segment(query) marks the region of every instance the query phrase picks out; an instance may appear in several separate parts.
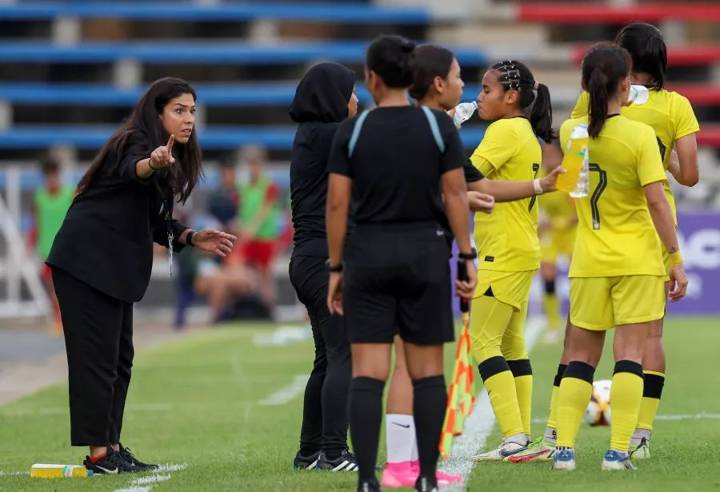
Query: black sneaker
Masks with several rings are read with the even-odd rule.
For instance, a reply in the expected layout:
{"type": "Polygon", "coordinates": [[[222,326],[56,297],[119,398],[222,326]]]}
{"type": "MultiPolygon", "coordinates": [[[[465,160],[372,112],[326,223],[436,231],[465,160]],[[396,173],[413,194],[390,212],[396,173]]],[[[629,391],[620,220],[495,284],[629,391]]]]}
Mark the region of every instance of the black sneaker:
{"type": "Polygon", "coordinates": [[[93,462],[88,455],[82,464],[87,468],[85,469],[91,470],[96,474],[113,474],[133,472],[136,471],[134,466],[123,458],[119,453],[108,447],[105,456],[93,462]]]}
{"type": "Polygon", "coordinates": [[[439,490],[436,479],[423,476],[419,476],[415,484],[415,492],[438,492],[439,490]]]}
{"type": "Polygon", "coordinates": [[[357,460],[355,456],[347,450],[343,450],[337,459],[329,460],[326,456],[324,452],[320,452],[317,462],[316,468],[319,470],[331,471],[336,472],[342,471],[353,472],[358,470],[357,460]]]}
{"type": "Polygon", "coordinates": [[[293,465],[296,470],[313,470],[317,467],[318,459],[321,453],[320,451],[313,453],[308,456],[303,456],[299,450],[293,461],[293,465]]]}
{"type": "Polygon", "coordinates": [[[376,478],[372,478],[374,479],[359,482],[357,492],[381,492],[380,484],[378,482],[376,478]]]}
{"type": "Polygon", "coordinates": [[[125,461],[129,463],[134,467],[133,471],[138,472],[146,472],[153,471],[158,469],[158,465],[154,464],[148,464],[141,461],[136,458],[129,448],[124,447],[120,443],[118,453],[125,461]]]}

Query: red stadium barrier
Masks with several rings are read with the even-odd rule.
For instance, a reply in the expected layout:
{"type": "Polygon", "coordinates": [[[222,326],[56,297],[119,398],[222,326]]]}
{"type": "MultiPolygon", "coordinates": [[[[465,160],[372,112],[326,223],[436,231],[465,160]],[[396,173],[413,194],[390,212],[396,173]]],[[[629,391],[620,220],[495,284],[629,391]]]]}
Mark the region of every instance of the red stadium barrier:
{"type": "MultiPolygon", "coordinates": [[[[668,48],[668,64],[671,66],[695,66],[716,63],[720,63],[720,45],[712,44],[706,44],[704,45],[696,45],[672,46],[668,48]]],[[[574,47],[572,53],[572,59],[576,64],[580,64],[584,55],[590,44],[583,43],[574,47]]]]}
{"type": "Polygon", "coordinates": [[[715,86],[707,84],[668,84],[667,89],[678,92],[686,97],[695,105],[702,105],[711,106],[720,105],[720,86],[715,86]]]}
{"type": "Polygon", "coordinates": [[[720,125],[717,124],[713,125],[703,125],[701,122],[701,130],[698,134],[697,140],[699,145],[720,148],[720,125]]]}
{"type": "Polygon", "coordinates": [[[517,20],[562,24],[622,24],[635,21],[654,22],[664,20],[676,20],[714,22],[720,21],[720,3],[700,3],[690,4],[672,3],[666,4],[662,3],[621,6],[612,6],[601,4],[588,4],[547,2],[543,3],[523,4],[518,6],[517,20]]]}

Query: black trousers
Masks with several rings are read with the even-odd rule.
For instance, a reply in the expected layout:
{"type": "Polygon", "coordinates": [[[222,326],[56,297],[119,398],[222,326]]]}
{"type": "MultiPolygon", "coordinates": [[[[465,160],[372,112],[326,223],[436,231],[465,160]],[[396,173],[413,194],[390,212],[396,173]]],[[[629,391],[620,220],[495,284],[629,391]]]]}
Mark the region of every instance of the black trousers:
{"type": "Polygon", "coordinates": [[[313,368],[305,390],[303,414],[300,442],[301,450],[305,455],[321,450],[333,452],[347,449],[348,416],[347,411],[348,394],[351,377],[351,361],[350,346],[342,317],[330,315],[326,305],[329,277],[324,258],[304,256],[298,256],[291,259],[290,268],[290,279],[299,299],[306,307],[311,321],[315,350],[313,368]]]}
{"type": "Polygon", "coordinates": [[[69,395],[71,426],[71,445],[76,446],[101,446],[120,442],[120,437],[126,397],[130,381],[134,350],[132,340],[133,304],[115,299],[97,290],[60,269],[53,268],[53,280],[61,311],[69,370],[69,395]]]}

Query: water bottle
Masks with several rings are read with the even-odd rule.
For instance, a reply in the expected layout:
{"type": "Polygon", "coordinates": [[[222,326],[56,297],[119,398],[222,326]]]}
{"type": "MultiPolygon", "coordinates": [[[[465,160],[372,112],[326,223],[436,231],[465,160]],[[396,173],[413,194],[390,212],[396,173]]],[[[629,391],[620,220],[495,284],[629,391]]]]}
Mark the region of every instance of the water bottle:
{"type": "Polygon", "coordinates": [[[464,122],[468,120],[478,108],[477,101],[461,103],[455,107],[455,112],[453,117],[453,121],[456,127],[460,128],[464,122]]]}
{"type": "Polygon", "coordinates": [[[587,129],[587,125],[581,124],[574,128],[566,145],[562,166],[567,172],[559,176],[556,185],[558,190],[568,192],[572,198],[579,198],[587,196],[589,191],[589,135],[587,129]]]}
{"type": "Polygon", "coordinates": [[[31,477],[36,478],[87,478],[93,476],[93,471],[86,468],[85,466],[79,465],[47,464],[33,464],[31,468],[31,477]]]}
{"type": "Polygon", "coordinates": [[[643,85],[636,85],[634,84],[630,86],[628,97],[628,102],[634,105],[638,105],[645,104],[649,99],[650,94],[648,88],[643,85]]]}

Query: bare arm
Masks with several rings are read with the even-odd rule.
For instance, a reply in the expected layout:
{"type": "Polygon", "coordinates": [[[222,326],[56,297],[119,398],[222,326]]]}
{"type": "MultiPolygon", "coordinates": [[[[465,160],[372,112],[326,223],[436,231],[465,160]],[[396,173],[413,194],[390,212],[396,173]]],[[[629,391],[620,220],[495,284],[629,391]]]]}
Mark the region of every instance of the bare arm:
{"type": "Polygon", "coordinates": [[[677,182],[685,186],[691,187],[698,183],[699,175],[697,157],[697,145],[696,134],[694,133],[685,136],[675,141],[675,152],[677,152],[678,162],[677,166],[670,165],[670,170],[677,182]]]}
{"type": "Polygon", "coordinates": [[[661,182],[654,182],[643,187],[650,214],[659,237],[670,255],[671,261],[670,281],[671,285],[670,298],[675,301],[684,297],[687,287],[688,282],[683,267],[672,211],[666,198],[664,192],[663,187],[661,182]]]}
{"type": "Polygon", "coordinates": [[[331,267],[340,267],[330,273],[327,301],[328,310],[332,314],[344,314],[343,308],[342,291],[343,277],[341,265],[345,238],[347,229],[347,221],[352,184],[352,180],[348,177],[337,173],[330,173],[326,206],[326,222],[329,257],[329,263],[331,267]]]}
{"type": "MultiPolygon", "coordinates": [[[[468,254],[472,251],[469,228],[468,205],[466,190],[466,185],[462,169],[458,168],[445,172],[442,176],[442,192],[445,198],[445,207],[450,227],[454,235],[461,253],[468,254]]],[[[466,260],[466,266],[468,281],[457,282],[458,293],[462,298],[471,299],[474,292],[476,280],[475,268],[472,260],[466,260]]]]}
{"type": "MultiPolygon", "coordinates": [[[[520,182],[500,180],[483,179],[467,185],[469,190],[488,194],[493,196],[496,202],[505,202],[514,201],[530,197],[538,194],[535,189],[533,181],[524,181],[520,182]]],[[[556,182],[559,175],[564,172],[564,168],[556,167],[548,175],[538,179],[538,183],[543,193],[551,192],[556,190],[556,182]]]]}
{"type": "Polygon", "coordinates": [[[346,176],[330,172],[329,177],[328,193],[326,205],[326,221],[329,256],[330,265],[337,265],[341,262],[342,258],[345,237],[347,230],[347,221],[351,191],[352,180],[346,176]]]}

